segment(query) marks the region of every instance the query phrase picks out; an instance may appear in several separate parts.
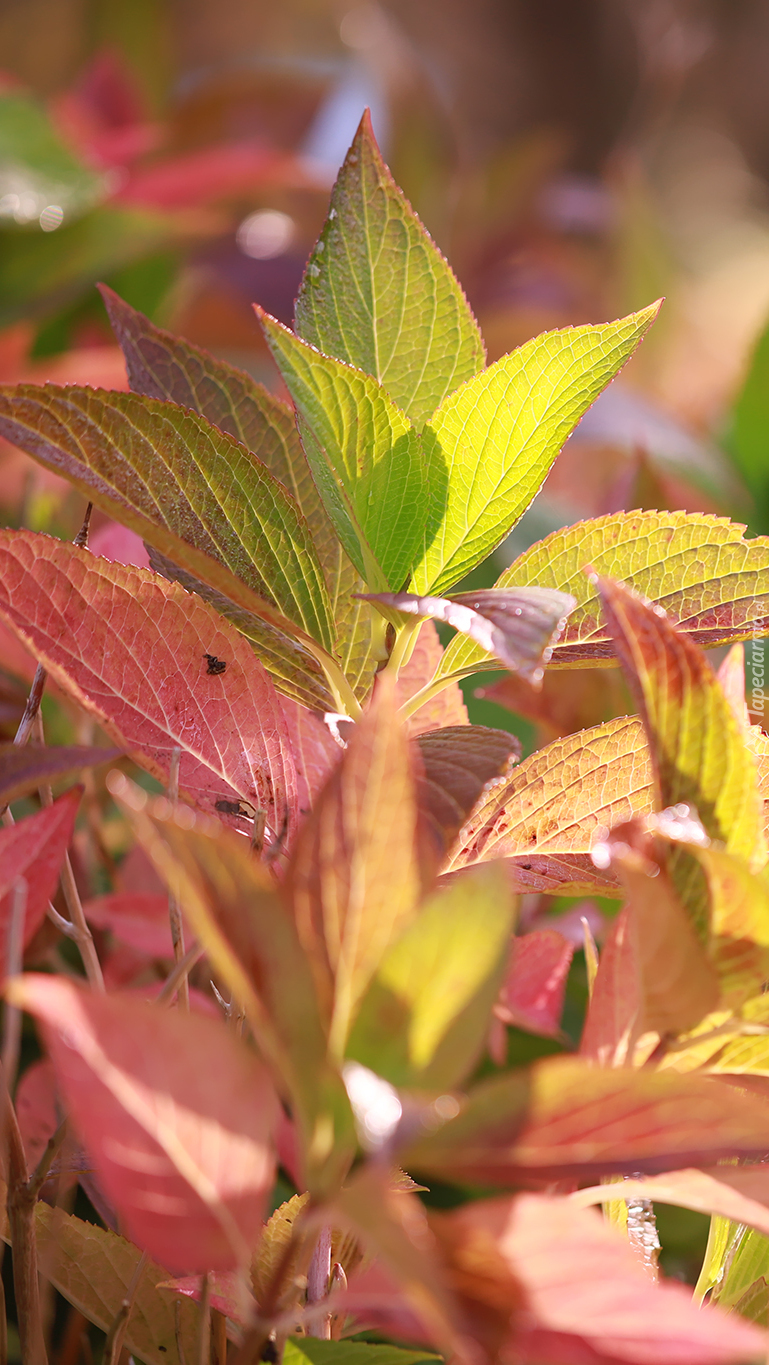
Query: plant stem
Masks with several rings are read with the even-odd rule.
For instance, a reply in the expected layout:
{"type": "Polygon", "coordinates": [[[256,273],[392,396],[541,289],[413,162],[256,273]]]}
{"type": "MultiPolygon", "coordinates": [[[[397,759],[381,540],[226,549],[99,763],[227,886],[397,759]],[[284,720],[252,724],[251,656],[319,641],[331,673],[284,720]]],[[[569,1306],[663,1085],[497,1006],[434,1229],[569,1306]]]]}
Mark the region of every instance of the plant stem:
{"type": "Polygon", "coordinates": [[[131,1313],[141,1277],[148,1260],[147,1252],[142,1252],[130,1282],[127,1287],[125,1296],[108,1331],[103,1352],[103,1360],[106,1365],[118,1365],[131,1313]]]}
{"type": "MultiPolygon", "coordinates": [[[[328,1295],[331,1275],[331,1225],[324,1225],[320,1230],[308,1271],[307,1292],[307,1304],[321,1303],[328,1295]]],[[[331,1323],[330,1314],[321,1319],[316,1328],[310,1328],[310,1335],[329,1341],[331,1335],[331,1323]]]]}
{"type": "Polygon", "coordinates": [[[197,1346],[197,1358],[196,1365],[210,1365],[211,1343],[210,1281],[210,1276],[207,1272],[201,1278],[201,1282],[199,1332],[197,1346]]]}
{"type": "Polygon", "coordinates": [[[41,1318],[35,1226],[35,1208],[37,1192],[27,1177],[26,1157],[17,1120],[4,1074],[2,1080],[2,1099],[8,1156],[8,1217],[12,1252],[14,1289],[21,1349],[22,1365],[48,1365],[41,1318]]]}
{"type": "MultiPolygon", "coordinates": [[[[5,976],[9,978],[18,975],[22,968],[24,925],[28,895],[28,885],[23,876],[15,882],[12,895],[12,907],[6,942],[5,976]]],[[[4,1008],[2,1058],[3,1071],[9,1091],[13,1089],[18,1065],[21,1035],[22,1012],[6,1000],[4,1008]]]]}
{"type": "MultiPolygon", "coordinates": [[[[168,906],[171,934],[175,960],[177,967],[185,960],[184,926],[177,896],[169,888],[168,899],[168,906]]],[[[179,786],[179,773],[181,750],[177,745],[172,749],[169,774],[168,799],[174,810],[178,802],[179,786]]],[[[189,990],[187,972],[183,972],[179,980],[177,1002],[178,1008],[184,1012],[189,1012],[189,990]]]]}
{"type": "Polygon", "coordinates": [[[439,677],[435,677],[401,706],[399,713],[402,720],[406,720],[416,713],[419,709],[453,682],[459,681],[465,674],[452,674],[439,677]]]}
{"type": "Polygon", "coordinates": [[[422,618],[412,618],[398,628],[394,645],[384,671],[393,673],[396,681],[402,668],[408,664],[418,639],[419,632],[424,622],[422,618]]]}
{"type": "Polygon", "coordinates": [[[183,982],[187,982],[189,973],[204,954],[204,949],[200,944],[194,943],[187,951],[184,957],[178,961],[164,983],[162,988],[157,997],[157,1003],[162,1004],[170,1003],[181,986],[183,982]]]}
{"type": "Polygon", "coordinates": [[[336,707],[340,714],[347,714],[352,720],[359,720],[362,714],[362,709],[342,669],[335,659],[319,646],[311,650],[322,667],[334,699],[336,707]]]}

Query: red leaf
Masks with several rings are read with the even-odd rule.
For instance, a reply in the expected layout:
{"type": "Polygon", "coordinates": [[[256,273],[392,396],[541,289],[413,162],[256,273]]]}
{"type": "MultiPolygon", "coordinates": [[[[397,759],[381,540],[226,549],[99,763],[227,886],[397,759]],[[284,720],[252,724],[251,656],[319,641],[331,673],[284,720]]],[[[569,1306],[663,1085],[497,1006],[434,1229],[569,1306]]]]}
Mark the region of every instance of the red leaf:
{"type": "Polygon", "coordinates": [[[580,1045],[582,1055],[606,1065],[622,1066],[626,1063],[632,1038],[639,1025],[643,1004],[643,995],[638,945],[630,908],[626,908],[613,924],[602,950],[580,1045]]]}
{"type": "Polygon", "coordinates": [[[574,946],[556,930],[541,930],[513,939],[508,975],[495,1008],[495,1015],[504,1022],[543,1036],[555,1036],[559,1034],[565,989],[574,946]]]}
{"type": "Polygon", "coordinates": [[[266,1199],[274,1177],[274,1154],[270,1140],[278,1119],[277,1102],[265,1069],[224,1025],[198,1014],[185,1015],[124,995],[95,995],[60,977],[31,975],[16,979],[7,990],[13,1003],[36,1014],[74,1121],[91,1156],[100,1183],[122,1217],[128,1235],[154,1258],[178,1273],[225,1269],[247,1261],[260,1232],[266,1199]]]}
{"type": "Polygon", "coordinates": [[[87,551],[33,532],[0,532],[0,612],[58,681],[148,771],[167,784],[172,748],[181,747],[179,786],[183,795],[210,813],[224,800],[236,808],[221,812],[243,828],[249,817],[238,798],[266,811],[269,829],[285,832],[295,810],[295,775],[283,716],[272,682],[241,635],[203,601],[150,572],[96,558],[87,551]],[[224,662],[226,670],[211,674],[207,663],[208,654],[224,662]]]}
{"type": "Polygon", "coordinates": [[[29,1172],[33,1171],[63,1117],[56,1091],[54,1070],[50,1060],[44,1059],[34,1063],[25,1070],[19,1082],[15,1097],[15,1108],[24,1146],[29,1172]]]}
{"type": "Polygon", "coordinates": [[[306,183],[307,177],[294,158],[253,141],[220,144],[162,160],[148,167],[135,170],[117,196],[121,202],[165,209],[194,208],[224,197],[240,196],[268,183],[306,183]]]}
{"type": "Polygon", "coordinates": [[[22,877],[28,880],[23,943],[27,946],[45,918],[49,901],[55,892],[63,859],[72,837],[76,815],[82,794],[82,788],[74,788],[49,806],[10,827],[0,830],[0,951],[4,962],[8,929],[12,908],[14,882],[22,877]]]}
{"type": "Polygon", "coordinates": [[[119,755],[119,750],[94,748],[79,746],[50,748],[28,745],[2,744],[0,748],[0,805],[8,804],[38,787],[60,779],[76,776],[83,768],[92,767],[114,759],[119,755]]]}
{"type": "Polygon", "coordinates": [[[169,923],[168,896],[162,895],[122,893],[118,892],[94,898],[84,904],[86,919],[97,928],[109,930],[123,943],[151,957],[168,958],[174,955],[169,923]]]}
{"type": "Polygon", "coordinates": [[[300,814],[307,814],[312,807],[318,794],[332,770],[341,759],[343,751],[341,746],[333,737],[329,728],[318,715],[285,696],[281,696],[280,701],[287,727],[297,775],[297,806],[300,814]]]}
{"type": "Polygon", "coordinates": [[[568,1338],[557,1351],[539,1333],[556,1333],[580,1339],[603,1360],[636,1362],[640,1365],[706,1365],[764,1357],[767,1344],[765,1334],[737,1317],[694,1305],[689,1289],[674,1283],[653,1284],[637,1260],[627,1240],[596,1215],[579,1209],[564,1198],[523,1194],[514,1198],[471,1203],[447,1217],[458,1240],[472,1235],[491,1236],[526,1296],[526,1306],[534,1321],[533,1328],[524,1323],[512,1342],[526,1361],[577,1361],[586,1357],[571,1354],[568,1338]]]}

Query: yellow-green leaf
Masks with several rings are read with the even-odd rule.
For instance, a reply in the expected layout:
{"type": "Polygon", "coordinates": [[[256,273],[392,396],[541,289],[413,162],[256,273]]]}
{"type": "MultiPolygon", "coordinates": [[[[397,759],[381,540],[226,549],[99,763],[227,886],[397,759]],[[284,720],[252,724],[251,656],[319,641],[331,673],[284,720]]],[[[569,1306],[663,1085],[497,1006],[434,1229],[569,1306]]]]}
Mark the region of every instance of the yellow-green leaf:
{"type": "MultiPolygon", "coordinates": [[[[258,312],[270,348],[301,417],[300,429],[309,464],[328,513],[345,550],[370,588],[376,590],[401,589],[423,542],[428,511],[427,476],[420,438],[404,413],[392,401],[376,380],[351,366],[320,353],[261,310],[258,312]]],[[[430,490],[436,507],[441,503],[442,494],[430,490]]],[[[437,487],[442,477],[437,469],[432,476],[437,487]]]]}
{"type": "Polygon", "coordinates": [[[445,398],[425,427],[423,441],[429,480],[430,506],[422,557],[414,569],[410,590],[420,594],[443,594],[492,551],[517,522],[538,491],[562,445],[588,407],[630,357],[658,313],[659,303],[616,322],[563,329],[539,336],[497,362],[445,398]]]}
{"type": "Polygon", "coordinates": [[[380,154],[366,112],[337,178],[324,228],[307,265],[296,307],[296,333],[321,351],[373,375],[416,425],[424,422],[448,393],[482,369],[485,357],[481,334],[456,278],[391,175],[380,154]]]}
{"type": "Polygon", "coordinates": [[[491,1013],[505,973],[515,905],[503,867],[493,864],[468,871],[434,894],[382,960],[362,1004],[348,1044],[348,1054],[396,1085],[443,1089],[459,1084],[476,1060],[487,1035],[491,1013]]]}
{"type": "MultiPolygon", "coordinates": [[[[614,646],[601,613],[595,584],[583,572],[588,564],[599,574],[617,577],[667,611],[670,621],[706,648],[764,633],[769,627],[769,538],[743,539],[744,527],[721,517],[683,512],[632,511],[581,522],[552,533],[523,552],[500,577],[495,586],[507,588],[535,585],[572,593],[577,604],[556,647],[549,667],[585,666],[614,657],[614,646]]],[[[438,675],[461,675],[497,666],[489,655],[468,641],[456,639],[448,647],[438,675]]]]}

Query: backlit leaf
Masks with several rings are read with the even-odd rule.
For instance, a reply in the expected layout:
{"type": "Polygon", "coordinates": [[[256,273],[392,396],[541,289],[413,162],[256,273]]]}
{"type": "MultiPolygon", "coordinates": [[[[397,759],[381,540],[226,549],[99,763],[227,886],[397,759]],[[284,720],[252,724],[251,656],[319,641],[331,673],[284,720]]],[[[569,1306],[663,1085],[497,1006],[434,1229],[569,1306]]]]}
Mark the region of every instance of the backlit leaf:
{"type": "Polygon", "coordinates": [[[640,1031],[644,1004],[644,996],[637,925],[629,907],[625,907],[612,925],[602,948],[591,992],[580,1044],[580,1054],[603,1065],[621,1066],[632,1062],[633,1045],[640,1031]]]}
{"type": "Polygon", "coordinates": [[[323,711],[334,708],[334,701],[319,663],[301,644],[256,615],[236,606],[221,592],[208,586],[150,546],[148,560],[153,571],[201,597],[230,622],[249,640],[260,662],[269,673],[281,694],[306,707],[323,711]]]}
{"type": "Polygon", "coordinates": [[[313,476],[344,549],[369,587],[375,590],[401,589],[423,542],[428,511],[426,473],[420,439],[408,419],[375,380],[357,369],[319,353],[266,313],[257,310],[272,353],[301,417],[302,439],[313,476]]]}
{"type": "Polygon", "coordinates": [[[440,1359],[432,1353],[423,1349],[408,1350],[387,1344],[376,1344],[363,1341],[326,1341],[307,1336],[288,1340],[283,1357],[285,1365],[416,1365],[419,1361],[440,1359]]]}
{"type": "Polygon", "coordinates": [[[420,817],[429,830],[435,844],[437,863],[442,862],[463,825],[485,791],[503,778],[520,753],[519,741],[510,732],[479,726],[460,725],[427,732],[418,736],[416,742],[422,760],[417,789],[420,817]]]}
{"type": "Polygon", "coordinates": [[[456,594],[450,598],[419,596],[409,593],[384,593],[367,595],[367,599],[399,612],[420,617],[431,617],[441,621],[480,644],[485,652],[493,654],[505,667],[520,673],[534,683],[539,681],[574,601],[570,596],[548,590],[530,588],[511,592],[495,589],[456,594]]]}
{"type": "Polygon", "coordinates": [[[494,1009],[495,1015],[505,1023],[542,1036],[558,1036],[569,969],[574,951],[574,945],[556,930],[546,929],[523,934],[512,940],[509,966],[494,1009]]]}
{"type": "Polygon", "coordinates": [[[564,855],[589,858],[597,828],[651,812],[653,798],[651,765],[642,724],[636,717],[623,717],[578,734],[559,739],[524,760],[503,784],[490,788],[463,829],[448,866],[453,868],[489,858],[564,855]]]}
{"type": "Polygon", "coordinates": [[[177,897],[192,931],[203,945],[221,983],[246,1014],[263,1056],[272,1068],[275,1085],[291,1107],[302,1139],[303,1176],[307,1186],[318,1193],[343,1175],[356,1148],[352,1116],[341,1078],[327,1061],[327,1036],[309,963],[300,946],[293,920],[277,895],[272,878],[253,856],[246,841],[225,830],[218,822],[170,810],[167,802],[145,803],[139,790],[125,779],[112,780],[111,790],[130,820],[157,871],[177,897]]]}
{"type": "Polygon", "coordinates": [[[641,1031],[654,1031],[663,1036],[680,1033],[694,1027],[720,1003],[719,978],[708,952],[708,933],[698,938],[688,904],[684,903],[674,885],[669,868],[669,850],[681,851],[682,846],[648,834],[641,821],[634,820],[615,827],[594,854],[594,859],[609,862],[622,886],[629,909],[627,956],[634,942],[642,989],[642,1007],[636,1024],[641,1031]]]}
{"type": "Polygon", "coordinates": [[[352,730],[347,749],[320,795],[312,813],[301,829],[283,884],[292,906],[303,948],[312,961],[324,1007],[329,1011],[331,1052],[341,1055],[357,1006],[384,952],[412,917],[421,891],[422,874],[417,838],[414,756],[397,717],[394,693],[382,677],[372,704],[352,730]]]}
{"type": "Polygon", "coordinates": [[[720,981],[722,1001],[735,1008],[747,999],[760,993],[769,975],[769,889],[763,876],[753,875],[744,861],[714,847],[691,850],[704,869],[708,884],[710,919],[710,937],[709,952],[720,981]]]}
{"type": "MultiPolygon", "coordinates": [[[[585,576],[586,564],[599,574],[617,577],[666,611],[671,622],[705,648],[763,633],[769,629],[769,538],[743,539],[744,527],[719,517],[680,511],[661,512],[635,510],[586,521],[555,531],[523,552],[498,579],[496,587],[509,588],[535,585],[573,594],[577,603],[555,648],[550,668],[582,665],[614,657],[614,647],[601,612],[595,583],[585,576]]],[[[456,640],[448,648],[440,670],[445,675],[495,667],[493,661],[468,642],[456,640]]]]}
{"type": "Polygon", "coordinates": [[[434,894],[384,956],[362,1002],[347,1049],[350,1055],[395,1085],[434,1089],[447,1088],[459,1083],[473,1066],[485,1042],[491,1011],[506,971],[508,943],[513,926],[514,902],[503,870],[496,865],[474,869],[434,894]]]}
{"type": "Polygon", "coordinates": [[[289,634],[308,635],[328,648],[333,642],[326,588],[308,528],[291,496],[264,465],[234,440],[194,412],[155,399],[88,388],[22,385],[0,389],[0,432],[40,462],[65,477],[107,513],[134,530],[165,555],[239,606],[289,634]]]}
{"type": "Polygon", "coordinates": [[[296,333],[319,349],[374,376],[417,425],[425,421],[448,393],[482,369],[485,357],[482,337],[455,276],[394,181],[381,156],[366,112],[337,178],[326,223],[306,268],[296,307],[296,333]]]}
{"type": "MultiPolygon", "coordinates": [[[[291,494],[307,522],[329,591],[331,614],[337,625],[337,638],[343,670],[355,687],[359,669],[364,696],[370,685],[373,665],[368,663],[371,628],[371,610],[353,602],[351,594],[364,586],[341,547],[316,488],[298,435],[293,411],[245,373],[151,323],[104,285],[100,288],[114,330],[126,357],[131,390],[153,398],[168,400],[193,410],[252,451],[291,494]]],[[[256,617],[239,616],[225,606],[224,611],[259,647],[259,657],[273,672],[278,662],[269,660],[270,644],[283,655],[300,652],[285,636],[272,641],[270,627],[256,617]]],[[[156,562],[152,566],[183,582],[182,576],[156,562]]],[[[205,594],[204,585],[184,583],[205,594]]],[[[224,604],[207,596],[220,611],[224,604]]]]}
{"type": "Polygon", "coordinates": [[[192,1272],[228,1268],[248,1260],[262,1222],[264,1207],[274,1176],[274,1152],[270,1140],[277,1122],[277,1103],[264,1066],[220,1022],[195,1013],[185,1015],[123,994],[98,995],[60,977],[33,975],[15,979],[7,991],[12,1002],[37,1016],[74,1122],[83,1137],[106,1195],[114,1202],[133,1241],[169,1268],[192,1272]]]}
{"type": "Polygon", "coordinates": [[[263,809],[272,832],[282,830],[294,809],[295,779],[283,715],[270,679],[238,632],[201,600],[144,570],[109,562],[71,544],[27,531],[0,531],[0,613],[62,687],[95,717],[110,735],[160,781],[167,783],[172,748],[180,747],[180,792],[212,813],[218,800],[236,805],[231,818],[247,819],[255,808],[263,809]],[[224,671],[209,673],[208,654],[226,665],[224,671]]]}
{"type": "Polygon", "coordinates": [[[672,1282],[653,1283],[626,1240],[596,1215],[576,1207],[570,1199],[522,1193],[514,1198],[472,1202],[448,1216],[459,1245],[473,1245],[473,1238],[492,1238],[525,1296],[526,1312],[512,1325],[512,1345],[523,1360],[559,1360],[574,1365],[579,1361],[621,1361],[668,1365],[685,1360],[688,1365],[715,1365],[720,1361],[743,1361],[763,1349],[764,1335],[742,1321],[694,1304],[686,1287],[672,1282]]]}
{"type": "MultiPolygon", "coordinates": [[[[700,647],[672,626],[660,608],[652,606],[622,584],[603,578],[598,586],[608,626],[630,691],[637,705],[646,731],[654,771],[655,803],[659,810],[684,804],[694,809],[708,836],[725,845],[727,851],[741,855],[755,869],[765,864],[767,854],[763,828],[763,811],[757,785],[756,762],[743,741],[744,732],[700,647]]],[[[706,932],[708,908],[701,870],[688,851],[674,845],[667,859],[673,882],[700,937],[706,932]]]]}
{"type": "Polygon", "coordinates": [[[659,303],[610,324],[580,326],[542,334],[503,358],[444,399],[422,433],[431,503],[422,558],[413,571],[412,590],[419,594],[442,594],[489,554],[511,530],[539,490],[558,452],[582,415],[630,357],[657,315],[659,303]]]}
{"type": "Polygon", "coordinates": [[[709,1172],[692,1169],[684,1169],[642,1179],[624,1180],[610,1189],[604,1185],[580,1190],[571,1196],[571,1202],[583,1207],[619,1198],[624,1200],[647,1199],[726,1217],[769,1235],[769,1168],[758,1166],[738,1166],[722,1165],[709,1172]],[[760,1186],[763,1202],[756,1197],[760,1186]]]}
{"type": "Polygon", "coordinates": [[[65,747],[50,747],[26,745],[0,744],[0,807],[13,802],[42,785],[49,785],[53,782],[74,777],[84,770],[115,759],[120,751],[114,749],[79,746],[65,747]]]}
{"type": "Polygon", "coordinates": [[[766,1106],[761,1100],[728,1088],[716,1080],[624,1068],[597,1068],[574,1058],[555,1057],[536,1062],[531,1068],[485,1080],[472,1089],[457,1115],[436,1132],[400,1150],[399,1159],[413,1173],[460,1183],[510,1184],[537,1173],[537,1177],[574,1175],[580,1178],[625,1171],[654,1172],[687,1164],[709,1165],[727,1155],[761,1156],[766,1148],[766,1106]]]}
{"type": "Polygon", "coordinates": [[[75,788],[58,799],[54,804],[28,816],[13,826],[0,829],[0,953],[4,962],[14,896],[14,886],[18,878],[24,878],[27,884],[22,943],[27,946],[44,920],[50,900],[55,893],[64,856],[71,841],[76,816],[82,795],[82,788],[75,788]]]}
{"type": "Polygon", "coordinates": [[[282,1272],[284,1291],[276,1307],[278,1311],[284,1311],[289,1304],[298,1302],[301,1295],[301,1286],[296,1284],[303,1241],[297,1237],[296,1221],[309,1200],[309,1195],[304,1193],[295,1195],[277,1208],[266,1223],[251,1265],[252,1290],[257,1303],[260,1307],[264,1304],[273,1288],[276,1274],[282,1272]],[[293,1241],[296,1245],[291,1260],[286,1268],[285,1257],[293,1241]]]}

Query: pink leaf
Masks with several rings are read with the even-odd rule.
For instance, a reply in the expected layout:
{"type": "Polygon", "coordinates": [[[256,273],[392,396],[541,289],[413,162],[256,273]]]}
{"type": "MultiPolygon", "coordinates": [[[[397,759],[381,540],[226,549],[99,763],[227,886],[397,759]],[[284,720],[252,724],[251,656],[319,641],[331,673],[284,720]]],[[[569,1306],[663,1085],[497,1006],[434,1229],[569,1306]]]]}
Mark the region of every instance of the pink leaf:
{"type": "Polygon", "coordinates": [[[58,681],[140,764],[166,784],[173,747],[181,748],[179,791],[200,807],[246,827],[252,808],[265,809],[269,829],[278,832],[290,824],[295,806],[295,776],[284,719],[273,684],[244,638],[208,605],[179,586],[149,572],[94,557],[90,552],[33,532],[0,532],[0,613],[58,681]]]}
{"type": "MultiPolygon", "coordinates": [[[[408,663],[400,670],[397,687],[397,695],[401,706],[431,681],[437,669],[444,651],[440,643],[435,625],[431,620],[426,620],[420,629],[414,649],[408,663]]],[[[452,682],[420,708],[408,721],[409,733],[413,736],[436,729],[467,724],[468,717],[462,693],[458,683],[452,682]]]]}
{"type": "Polygon", "coordinates": [[[82,788],[74,788],[49,806],[10,827],[0,830],[0,952],[4,962],[7,935],[12,909],[13,887],[19,877],[27,880],[27,892],[23,941],[26,948],[44,920],[49,902],[55,892],[62,863],[72,837],[75,819],[82,794],[82,788]]]}
{"type": "Polygon", "coordinates": [[[566,982],[574,950],[574,945],[554,930],[541,930],[513,939],[509,970],[495,1009],[495,1015],[504,1022],[543,1036],[555,1036],[559,1034],[566,982]]]}
{"type": "Polygon", "coordinates": [[[278,1106],[266,1070],[224,1025],[198,1014],[185,1015],[123,995],[98,996],[60,977],[29,975],[12,982],[7,991],[12,1002],[36,1015],[42,1026],[43,1035],[74,1122],[93,1161],[99,1182],[123,1219],[127,1234],[153,1257],[177,1273],[227,1269],[247,1261],[261,1229],[266,1197],[273,1182],[275,1162],[271,1139],[278,1117],[278,1106]]]}
{"type": "MultiPolygon", "coordinates": [[[[711,1365],[764,1357],[767,1347],[766,1335],[734,1315],[728,1317],[713,1308],[694,1306],[690,1290],[673,1283],[654,1284],[647,1276],[626,1239],[590,1211],[577,1209],[568,1199],[524,1194],[514,1198],[475,1202],[449,1217],[456,1235],[469,1237],[474,1233],[493,1237],[506,1263],[525,1292],[528,1312],[534,1319],[533,1330],[524,1325],[518,1345],[524,1359],[547,1360],[554,1358],[537,1339],[540,1332],[566,1334],[580,1339],[603,1360],[636,1362],[640,1365],[711,1365]]],[[[568,1352],[557,1351],[557,1360],[579,1359],[568,1352]]]]}
{"type": "Polygon", "coordinates": [[[111,931],[121,942],[151,957],[173,957],[173,946],[170,932],[167,894],[135,894],[118,892],[94,898],[84,904],[86,919],[95,927],[111,931]]]}
{"type": "Polygon", "coordinates": [[[630,909],[626,907],[613,924],[602,951],[580,1045],[582,1055],[606,1065],[624,1065],[634,1032],[638,1026],[643,1006],[643,994],[637,937],[630,909]]]}

